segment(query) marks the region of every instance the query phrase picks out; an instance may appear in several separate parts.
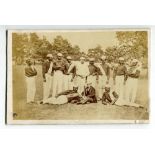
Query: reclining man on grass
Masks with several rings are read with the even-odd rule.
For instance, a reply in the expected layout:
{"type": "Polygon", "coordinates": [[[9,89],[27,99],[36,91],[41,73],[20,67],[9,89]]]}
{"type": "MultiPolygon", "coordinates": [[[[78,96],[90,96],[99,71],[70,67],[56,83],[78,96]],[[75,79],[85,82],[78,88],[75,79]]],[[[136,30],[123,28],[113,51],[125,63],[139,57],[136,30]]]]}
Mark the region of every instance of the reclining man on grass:
{"type": "Polygon", "coordinates": [[[45,103],[50,104],[64,104],[66,103],[79,104],[96,103],[97,103],[96,94],[95,96],[96,92],[95,94],[95,87],[94,89],[91,85],[91,83],[87,83],[87,84],[84,89],[84,93],[83,91],[81,96],[78,92],[78,88],[77,86],[73,86],[73,90],[67,90],[60,93],[55,97],[51,97],[46,100],[45,103]]]}

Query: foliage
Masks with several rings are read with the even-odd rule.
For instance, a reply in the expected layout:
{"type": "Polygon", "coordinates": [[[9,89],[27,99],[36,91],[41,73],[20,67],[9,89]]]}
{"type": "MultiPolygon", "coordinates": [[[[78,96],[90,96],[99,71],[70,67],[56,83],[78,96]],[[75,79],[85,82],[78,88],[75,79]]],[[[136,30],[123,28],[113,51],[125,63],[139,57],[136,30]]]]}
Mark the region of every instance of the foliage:
{"type": "Polygon", "coordinates": [[[43,58],[49,53],[53,54],[54,56],[59,52],[63,54],[64,56],[65,57],[69,55],[71,55],[75,60],[79,58],[80,56],[81,55],[79,46],[77,45],[72,46],[68,41],[69,40],[65,39],[61,36],[57,36],[51,44],[44,35],[42,39],[40,39],[36,33],[29,33],[31,34],[25,33],[13,33],[13,39],[12,37],[13,43],[13,56],[16,57],[22,57],[26,58],[30,57],[37,58],[43,58]]]}
{"type": "Polygon", "coordinates": [[[119,42],[119,45],[121,50],[126,52],[126,54],[128,54],[134,57],[142,57],[147,56],[148,50],[148,35],[147,31],[118,31],[117,33],[116,31],[116,36],[119,42]]]}
{"type": "Polygon", "coordinates": [[[19,34],[15,33],[13,33],[12,36],[12,44],[13,56],[18,56],[16,55],[21,56],[22,56],[22,55],[25,51],[25,47],[27,47],[28,43],[28,37],[26,33],[19,34]]]}
{"type": "Polygon", "coordinates": [[[90,49],[88,49],[88,51],[87,56],[90,57],[97,59],[96,60],[100,58],[104,53],[104,52],[101,46],[99,45],[97,45],[97,47],[90,49]]]}
{"type": "Polygon", "coordinates": [[[32,57],[36,59],[40,59],[44,58],[49,52],[55,56],[58,52],[62,53],[65,57],[69,55],[75,60],[79,59],[79,57],[83,56],[88,58],[91,57],[95,58],[97,60],[103,55],[107,56],[109,61],[115,60],[119,57],[122,56],[128,59],[128,57],[136,57],[138,58],[144,56],[142,57],[147,57],[148,49],[148,35],[146,31],[117,31],[116,33],[116,37],[118,41],[118,44],[114,46],[110,46],[103,50],[102,46],[98,45],[94,48],[88,49],[88,51],[80,51],[80,47],[77,45],[72,45],[68,40],[64,38],[60,35],[55,37],[53,41],[53,42],[48,41],[44,35],[41,39],[37,34],[38,33],[13,33],[12,38],[12,42],[13,57],[20,57],[20,61],[25,58],[32,57]]]}
{"type": "Polygon", "coordinates": [[[68,41],[69,40],[65,39],[61,36],[57,36],[54,40],[52,44],[52,50],[54,51],[54,55],[55,55],[59,52],[63,54],[65,58],[66,57],[69,55],[72,56],[75,60],[78,59],[81,53],[80,54],[80,49],[78,45],[76,45],[72,46],[68,41]]]}

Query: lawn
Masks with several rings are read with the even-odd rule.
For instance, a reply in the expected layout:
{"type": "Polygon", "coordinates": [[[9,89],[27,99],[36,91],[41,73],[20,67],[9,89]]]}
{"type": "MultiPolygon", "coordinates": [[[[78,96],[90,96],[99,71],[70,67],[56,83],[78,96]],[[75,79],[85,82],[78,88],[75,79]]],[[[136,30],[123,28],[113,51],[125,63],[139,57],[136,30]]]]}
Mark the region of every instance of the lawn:
{"type": "MultiPolygon", "coordinates": [[[[148,107],[148,89],[147,70],[143,70],[139,81],[139,85],[137,95],[137,103],[141,104],[146,107],[144,108],[125,107],[120,107],[113,105],[102,105],[100,101],[96,104],[74,105],[75,104],[54,105],[50,105],[32,104],[30,105],[26,104],[26,86],[24,74],[24,66],[18,65],[17,66],[13,66],[13,112],[17,114],[15,118],[13,119],[20,120],[74,120],[146,120],[149,118],[148,107]]],[[[37,66],[38,76],[37,74],[36,83],[36,93],[35,100],[37,101],[42,99],[43,82],[42,75],[41,66],[37,66]]]]}

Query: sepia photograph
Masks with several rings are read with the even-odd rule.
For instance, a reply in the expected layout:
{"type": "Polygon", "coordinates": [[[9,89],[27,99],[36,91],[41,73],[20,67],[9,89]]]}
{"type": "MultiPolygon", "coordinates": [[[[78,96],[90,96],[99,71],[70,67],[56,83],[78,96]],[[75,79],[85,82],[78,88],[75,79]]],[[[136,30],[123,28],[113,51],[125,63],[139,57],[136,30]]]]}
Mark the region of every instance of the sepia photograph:
{"type": "Polygon", "coordinates": [[[149,115],[150,111],[149,98],[149,63],[150,29],[128,29],[117,29],[112,28],[110,29],[100,29],[58,30],[7,30],[7,87],[6,120],[6,124],[93,124],[116,123],[149,123],[149,115]]]}

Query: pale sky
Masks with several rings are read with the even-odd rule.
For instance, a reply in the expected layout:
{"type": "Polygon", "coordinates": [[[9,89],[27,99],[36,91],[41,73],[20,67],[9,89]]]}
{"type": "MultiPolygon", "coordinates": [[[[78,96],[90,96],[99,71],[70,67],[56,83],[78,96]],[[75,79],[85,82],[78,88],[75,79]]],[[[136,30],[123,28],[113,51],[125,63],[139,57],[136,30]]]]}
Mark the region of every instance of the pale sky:
{"type": "Polygon", "coordinates": [[[93,31],[89,30],[91,31],[78,31],[65,32],[67,31],[59,32],[37,32],[37,35],[42,38],[44,36],[46,36],[47,39],[50,43],[54,41],[53,40],[57,35],[61,35],[64,39],[67,39],[74,47],[74,45],[78,45],[82,51],[86,52],[89,48],[93,48],[97,46],[97,45],[101,45],[103,49],[104,49],[109,46],[112,46],[117,44],[117,40],[115,31],[93,31]]]}

